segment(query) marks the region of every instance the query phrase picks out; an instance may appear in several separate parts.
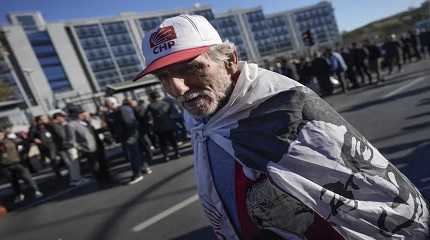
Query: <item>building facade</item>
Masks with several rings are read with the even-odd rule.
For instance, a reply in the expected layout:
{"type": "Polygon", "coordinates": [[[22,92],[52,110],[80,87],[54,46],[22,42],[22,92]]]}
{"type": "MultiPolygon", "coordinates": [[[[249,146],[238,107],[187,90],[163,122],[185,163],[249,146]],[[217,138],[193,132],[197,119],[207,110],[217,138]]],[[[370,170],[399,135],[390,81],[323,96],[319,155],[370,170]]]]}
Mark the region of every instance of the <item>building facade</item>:
{"type": "MultiPolygon", "coordinates": [[[[340,41],[340,35],[336,19],[334,13],[334,9],[329,2],[324,1],[317,4],[289,11],[284,14],[289,15],[292,22],[293,31],[297,33],[299,36],[297,39],[301,40],[301,34],[308,30],[312,33],[315,43],[321,45],[331,45],[335,43],[340,41]]],[[[303,41],[299,41],[297,48],[299,49],[304,47],[303,41]]]]}

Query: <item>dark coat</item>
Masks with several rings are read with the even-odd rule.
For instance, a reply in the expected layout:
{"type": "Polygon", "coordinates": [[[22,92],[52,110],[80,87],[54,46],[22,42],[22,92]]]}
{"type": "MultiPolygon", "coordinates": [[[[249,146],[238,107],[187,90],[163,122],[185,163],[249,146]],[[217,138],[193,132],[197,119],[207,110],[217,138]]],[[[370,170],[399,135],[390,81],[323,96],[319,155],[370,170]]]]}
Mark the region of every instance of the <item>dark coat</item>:
{"type": "Polygon", "coordinates": [[[173,108],[171,104],[164,100],[159,100],[157,101],[152,103],[148,106],[147,111],[145,115],[149,114],[153,121],[153,125],[155,133],[156,132],[162,132],[175,131],[176,129],[176,123],[174,119],[172,119],[172,116],[173,108]]]}

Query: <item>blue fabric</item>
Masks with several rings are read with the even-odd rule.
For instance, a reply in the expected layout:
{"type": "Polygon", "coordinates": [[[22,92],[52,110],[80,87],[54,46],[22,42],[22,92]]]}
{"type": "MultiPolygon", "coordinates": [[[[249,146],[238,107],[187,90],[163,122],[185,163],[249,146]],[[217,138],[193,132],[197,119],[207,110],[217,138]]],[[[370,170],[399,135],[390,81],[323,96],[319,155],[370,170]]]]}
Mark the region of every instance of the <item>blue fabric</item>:
{"type": "Polygon", "coordinates": [[[207,143],[208,148],[209,162],[210,162],[213,179],[217,190],[229,214],[230,218],[237,229],[240,229],[239,219],[238,219],[236,206],[235,185],[235,162],[233,158],[213,141],[209,139],[207,143]]]}
{"type": "Polygon", "coordinates": [[[335,72],[339,70],[339,64],[338,60],[334,55],[330,55],[329,62],[330,60],[330,67],[332,72],[335,72]]]}

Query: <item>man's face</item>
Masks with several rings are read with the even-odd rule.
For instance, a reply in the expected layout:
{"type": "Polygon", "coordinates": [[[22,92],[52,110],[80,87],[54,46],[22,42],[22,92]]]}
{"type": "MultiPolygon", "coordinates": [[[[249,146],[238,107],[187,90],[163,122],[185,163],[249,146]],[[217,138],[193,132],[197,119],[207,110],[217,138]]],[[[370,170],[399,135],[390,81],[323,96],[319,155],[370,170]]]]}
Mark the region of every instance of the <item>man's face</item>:
{"type": "Polygon", "coordinates": [[[223,62],[217,62],[213,60],[206,54],[202,54],[191,61],[177,64],[161,69],[155,73],[162,83],[166,91],[172,96],[191,114],[196,117],[201,118],[207,117],[213,114],[223,106],[229,98],[233,89],[233,82],[223,62]]]}
{"type": "Polygon", "coordinates": [[[44,124],[48,124],[49,123],[49,119],[47,115],[43,115],[40,120],[41,123],[44,124]]]}
{"type": "Polygon", "coordinates": [[[63,116],[59,116],[58,115],[57,120],[59,123],[62,123],[66,122],[66,118],[63,116]]]}
{"type": "Polygon", "coordinates": [[[90,116],[89,112],[85,112],[87,111],[79,113],[79,114],[78,116],[79,120],[83,121],[90,120],[90,116]]]}
{"type": "Polygon", "coordinates": [[[106,101],[105,104],[106,108],[111,109],[112,109],[112,105],[113,105],[110,101],[106,101]]]}
{"type": "Polygon", "coordinates": [[[133,100],[130,100],[129,106],[130,105],[132,107],[137,107],[138,106],[137,101],[133,100]]]}

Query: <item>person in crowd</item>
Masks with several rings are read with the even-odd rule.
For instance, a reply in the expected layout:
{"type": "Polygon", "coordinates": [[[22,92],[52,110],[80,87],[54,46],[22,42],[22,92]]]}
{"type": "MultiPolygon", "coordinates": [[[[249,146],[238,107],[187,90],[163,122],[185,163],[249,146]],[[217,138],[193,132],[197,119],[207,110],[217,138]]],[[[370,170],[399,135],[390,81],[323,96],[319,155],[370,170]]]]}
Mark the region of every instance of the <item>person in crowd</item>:
{"type": "Polygon", "coordinates": [[[124,105],[119,105],[118,100],[113,97],[107,97],[106,100],[106,105],[110,112],[109,120],[108,125],[111,130],[115,129],[119,130],[114,134],[117,141],[121,142],[126,158],[131,164],[133,174],[132,178],[129,182],[130,185],[135,184],[143,180],[143,171],[150,174],[151,170],[146,161],[144,161],[143,155],[141,149],[140,150],[138,124],[134,110],[130,106],[124,105]],[[144,169],[142,171],[142,165],[144,169]]]}
{"type": "Polygon", "coordinates": [[[87,123],[88,127],[96,142],[95,162],[98,164],[93,164],[97,167],[95,172],[97,172],[97,177],[101,183],[112,183],[113,179],[109,172],[109,165],[108,160],[106,157],[105,151],[105,146],[103,140],[101,136],[103,129],[99,128],[97,130],[94,124],[94,117],[93,117],[87,112],[85,113],[83,117],[84,122],[87,123]]]}
{"type": "Polygon", "coordinates": [[[267,59],[263,59],[262,65],[267,69],[272,70],[270,71],[274,71],[275,69],[275,67],[274,67],[272,62],[267,59]]]}
{"type": "MultiPolygon", "coordinates": [[[[153,160],[153,152],[154,148],[151,141],[149,137],[149,121],[145,116],[145,112],[146,108],[145,108],[143,100],[140,101],[140,104],[136,101],[130,98],[126,98],[124,104],[130,106],[134,111],[136,119],[138,123],[139,141],[140,145],[143,150],[144,156],[143,154],[144,163],[142,164],[146,165],[153,160]]],[[[145,173],[149,174],[153,172],[149,168],[145,173]]]]}
{"type": "Polygon", "coordinates": [[[50,126],[50,118],[46,115],[35,116],[36,125],[36,129],[32,138],[34,143],[37,144],[41,154],[42,161],[47,161],[50,163],[51,167],[55,174],[58,179],[62,179],[60,164],[61,164],[60,158],[58,156],[58,152],[56,146],[52,137],[52,134],[50,126]]]}
{"type": "Polygon", "coordinates": [[[97,115],[98,115],[101,122],[100,121],[100,126],[101,130],[103,133],[104,137],[103,141],[105,144],[106,145],[110,145],[114,144],[115,141],[109,128],[107,116],[110,114],[109,111],[106,106],[102,105],[103,106],[99,106],[97,110],[97,115]]]}
{"type": "Polygon", "coordinates": [[[331,71],[329,63],[326,60],[320,52],[316,52],[313,59],[312,64],[312,71],[317,80],[317,81],[319,85],[320,94],[324,97],[332,95],[334,90],[334,86],[330,80],[331,71]]]}
{"type": "Polygon", "coordinates": [[[325,56],[329,64],[331,72],[334,76],[336,76],[341,85],[343,93],[344,92],[345,94],[348,90],[348,87],[343,76],[344,72],[347,70],[347,66],[342,56],[337,52],[336,52],[329,48],[328,47],[325,51],[325,56]]]}
{"type": "Polygon", "coordinates": [[[367,54],[365,50],[355,42],[352,45],[351,53],[354,64],[355,72],[359,75],[361,79],[361,83],[363,84],[366,82],[365,79],[364,74],[367,76],[369,85],[372,81],[372,78],[370,73],[369,72],[366,64],[365,61],[367,58],[367,54]]]}
{"type": "Polygon", "coordinates": [[[400,49],[400,45],[396,39],[396,35],[392,34],[389,38],[388,36],[382,47],[384,50],[384,59],[388,69],[388,74],[392,74],[393,65],[397,63],[398,69],[400,73],[402,69],[402,65],[400,59],[400,52],[399,54],[400,49]]]}
{"type": "Polygon", "coordinates": [[[417,61],[421,60],[421,55],[418,49],[418,41],[416,33],[412,30],[409,30],[408,32],[408,36],[410,45],[413,52],[413,56],[417,59],[417,61]]]}
{"type": "Polygon", "coordinates": [[[66,165],[68,169],[69,173],[69,184],[72,186],[77,186],[85,183],[85,180],[82,180],[80,169],[80,163],[78,158],[73,158],[70,152],[73,152],[73,145],[69,144],[69,140],[67,134],[67,119],[66,121],[67,116],[65,112],[58,112],[53,114],[51,127],[52,131],[52,136],[58,150],[58,154],[66,165]]]}
{"type": "Polygon", "coordinates": [[[142,44],[147,67],[134,79],[139,79],[147,74],[154,74],[161,82],[166,92],[176,99],[184,108],[187,128],[192,136],[195,169],[199,198],[214,230],[216,239],[382,239],[404,239],[423,240],[429,237],[429,205],[417,188],[364,137],[321,98],[300,83],[253,64],[239,60],[234,43],[222,41],[217,31],[204,17],[196,15],[180,15],[166,19],[154,30],[145,34],[142,44]],[[161,36],[169,36],[154,44],[151,40],[161,36]],[[168,41],[170,47],[156,52],[168,41]]]}
{"type": "Polygon", "coordinates": [[[403,61],[403,63],[411,62],[412,60],[412,55],[411,51],[410,40],[408,37],[406,33],[403,33],[400,39],[401,45],[401,49],[403,61]]]}
{"type": "Polygon", "coordinates": [[[421,52],[423,53],[424,57],[426,56],[430,56],[430,30],[421,29],[419,35],[419,40],[421,48],[421,52]]]}
{"type": "Polygon", "coordinates": [[[14,202],[16,203],[21,202],[25,200],[25,196],[20,184],[18,180],[22,180],[31,188],[34,197],[39,198],[43,196],[39,189],[37,183],[33,180],[31,175],[27,168],[24,167],[21,163],[20,156],[18,152],[18,147],[14,139],[8,135],[12,134],[11,130],[11,126],[7,127],[2,126],[4,127],[0,127],[0,170],[3,176],[10,181],[15,195],[14,202]]]}
{"type": "Polygon", "coordinates": [[[288,59],[284,57],[281,57],[276,64],[277,64],[277,72],[285,76],[293,79],[296,78],[296,74],[294,70],[294,66],[290,63],[288,59]]]}
{"type": "Polygon", "coordinates": [[[37,169],[36,168],[33,164],[31,160],[29,155],[32,143],[28,132],[24,131],[17,133],[18,140],[19,139],[18,143],[17,141],[20,156],[21,162],[30,172],[31,173],[37,173],[37,169]]]}
{"type": "Polygon", "coordinates": [[[298,81],[302,84],[306,86],[310,87],[313,79],[312,67],[312,63],[309,57],[305,58],[306,57],[301,57],[298,62],[297,67],[298,77],[298,81]]]}
{"type": "MultiPolygon", "coordinates": [[[[104,163],[100,164],[101,159],[98,159],[97,148],[97,144],[96,139],[91,131],[89,122],[88,124],[89,113],[82,108],[78,105],[68,105],[68,111],[70,120],[68,123],[66,128],[67,144],[73,147],[73,151],[76,150],[78,154],[71,154],[73,160],[86,158],[89,170],[96,180],[102,182],[102,178],[108,174],[103,171],[107,170],[99,166],[103,166],[104,163]]],[[[88,179],[83,178],[80,182],[74,183],[71,185],[81,185],[87,183],[88,179]]]]}
{"type": "Polygon", "coordinates": [[[171,108],[171,111],[170,118],[174,120],[176,125],[176,138],[178,143],[180,142],[184,142],[188,140],[188,136],[186,128],[184,124],[183,113],[183,109],[179,106],[175,100],[175,99],[170,96],[166,95],[163,100],[170,104],[171,108]]]}
{"type": "Polygon", "coordinates": [[[340,52],[344,60],[346,65],[347,65],[347,69],[345,73],[345,76],[349,81],[352,85],[351,87],[352,89],[356,89],[360,87],[358,82],[357,79],[354,65],[354,61],[349,49],[345,47],[340,49],[340,52]]]}
{"type": "Polygon", "coordinates": [[[383,80],[381,77],[380,70],[379,61],[381,57],[381,52],[379,48],[379,47],[374,44],[372,44],[369,40],[365,40],[364,43],[364,48],[367,50],[368,54],[368,63],[369,69],[370,71],[375,73],[376,75],[376,82],[374,83],[377,83],[382,80],[383,80]]]}
{"type": "Polygon", "coordinates": [[[150,102],[151,102],[148,106],[145,115],[152,119],[154,132],[157,135],[160,142],[160,147],[165,161],[170,160],[169,154],[169,145],[173,148],[175,153],[174,158],[179,158],[180,155],[177,142],[176,133],[176,124],[175,120],[171,117],[174,110],[173,106],[163,99],[157,91],[154,91],[149,93],[150,102]]]}

